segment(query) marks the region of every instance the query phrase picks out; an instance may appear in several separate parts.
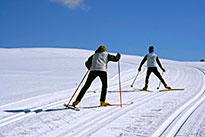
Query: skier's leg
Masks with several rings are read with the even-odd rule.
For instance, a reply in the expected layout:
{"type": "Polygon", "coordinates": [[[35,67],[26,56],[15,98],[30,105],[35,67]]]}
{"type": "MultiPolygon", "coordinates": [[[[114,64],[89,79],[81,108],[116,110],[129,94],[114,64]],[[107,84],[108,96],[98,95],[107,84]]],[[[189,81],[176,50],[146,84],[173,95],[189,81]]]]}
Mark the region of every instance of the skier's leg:
{"type": "Polygon", "coordinates": [[[76,101],[79,101],[80,102],[88,88],[89,88],[93,80],[97,77],[97,73],[95,71],[91,71],[89,74],[85,84],[81,90],[79,94],[76,99],[76,101]]]}
{"type": "Polygon", "coordinates": [[[107,91],[107,73],[105,72],[100,72],[99,75],[100,78],[102,83],[102,88],[100,100],[101,102],[105,102],[107,91]]]}
{"type": "Polygon", "coordinates": [[[154,73],[160,80],[163,84],[165,88],[170,89],[172,88],[168,86],[162,77],[156,67],[153,71],[154,73]]]}
{"type": "Polygon", "coordinates": [[[152,71],[152,68],[148,68],[147,71],[145,82],[145,87],[142,89],[147,90],[148,86],[149,78],[152,71]]]}
{"type": "Polygon", "coordinates": [[[152,71],[152,68],[148,68],[147,71],[145,82],[145,84],[148,84],[150,75],[152,71]]]}
{"type": "Polygon", "coordinates": [[[164,80],[157,69],[158,68],[155,68],[154,67],[153,72],[160,80],[163,84],[166,84],[164,80]]]}

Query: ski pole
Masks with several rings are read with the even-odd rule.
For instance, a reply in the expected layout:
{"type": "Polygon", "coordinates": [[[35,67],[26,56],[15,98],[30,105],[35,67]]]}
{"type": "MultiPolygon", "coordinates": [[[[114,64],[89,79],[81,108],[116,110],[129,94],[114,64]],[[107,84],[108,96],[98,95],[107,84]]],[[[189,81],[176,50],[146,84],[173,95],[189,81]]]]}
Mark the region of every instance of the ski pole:
{"type": "Polygon", "coordinates": [[[131,85],[132,88],[138,76],[139,72],[140,71],[138,71],[135,78],[134,79],[134,80],[131,85]]]}
{"type": "Polygon", "coordinates": [[[75,95],[80,86],[87,75],[90,70],[88,70],[79,84],[74,93],[69,101],[66,106],[70,106],[69,105],[71,101],[75,95]]]}
{"type": "MultiPolygon", "coordinates": [[[[158,90],[160,88],[161,82],[160,80],[159,85],[157,88],[158,90]]],[[[164,73],[165,72],[162,72],[162,77],[164,73]]]]}
{"type": "Polygon", "coordinates": [[[121,86],[120,73],[120,61],[118,61],[118,67],[119,79],[119,83],[120,97],[120,107],[122,107],[122,99],[121,90],[121,86]]]}

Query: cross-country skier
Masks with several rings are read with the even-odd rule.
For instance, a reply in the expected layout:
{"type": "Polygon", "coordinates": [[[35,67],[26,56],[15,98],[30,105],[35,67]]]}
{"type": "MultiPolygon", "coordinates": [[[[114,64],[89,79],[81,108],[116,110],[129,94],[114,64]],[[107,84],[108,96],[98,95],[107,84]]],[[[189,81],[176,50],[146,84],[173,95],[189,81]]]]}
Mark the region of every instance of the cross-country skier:
{"type": "Polygon", "coordinates": [[[85,84],[81,90],[75,101],[74,101],[72,105],[75,107],[75,106],[79,104],[85,93],[87,91],[91,84],[94,79],[99,76],[102,83],[102,88],[100,102],[101,106],[105,106],[110,104],[107,102],[105,102],[107,90],[107,64],[109,61],[113,61],[115,62],[119,61],[120,57],[121,57],[120,53],[116,53],[118,54],[115,56],[108,53],[106,48],[104,45],[100,45],[100,46],[95,52],[92,56],[89,57],[85,64],[86,66],[90,71],[89,75],[88,76],[87,80],[85,84]]]}
{"type": "Polygon", "coordinates": [[[143,89],[143,90],[147,90],[148,86],[149,77],[152,72],[160,79],[163,84],[165,88],[170,89],[172,88],[170,87],[166,84],[164,80],[160,74],[157,69],[157,64],[158,64],[160,68],[161,68],[164,73],[165,71],[165,70],[162,66],[157,55],[154,52],[154,46],[150,46],[149,49],[149,53],[146,55],[145,56],[142,61],[138,69],[139,73],[141,70],[142,65],[146,62],[144,61],[147,61],[147,65],[148,69],[147,68],[147,73],[145,81],[145,85],[143,89]]]}

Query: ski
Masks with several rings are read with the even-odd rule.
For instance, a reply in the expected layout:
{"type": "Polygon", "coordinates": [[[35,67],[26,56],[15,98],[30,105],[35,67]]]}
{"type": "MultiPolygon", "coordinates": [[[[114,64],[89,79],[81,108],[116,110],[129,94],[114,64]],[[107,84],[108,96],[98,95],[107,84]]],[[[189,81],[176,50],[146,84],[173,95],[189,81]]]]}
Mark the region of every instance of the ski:
{"type": "Polygon", "coordinates": [[[154,91],[148,90],[141,89],[133,88],[134,90],[141,91],[149,92],[153,92],[154,91]]]}
{"type": "MultiPolygon", "coordinates": [[[[126,104],[110,104],[107,106],[122,106],[120,105],[124,106],[133,104],[133,102],[126,104]]],[[[99,106],[102,107],[104,106],[99,106]]]]}
{"type": "Polygon", "coordinates": [[[80,111],[80,109],[71,105],[67,106],[65,103],[64,105],[67,109],[71,109],[76,111],[80,111]]]}
{"type": "Polygon", "coordinates": [[[127,106],[133,104],[133,102],[129,102],[131,103],[121,104],[110,104],[106,106],[97,105],[95,106],[81,107],[78,108],[84,109],[88,109],[97,108],[104,107],[108,107],[117,106],[115,107],[120,106],[127,106]]]}
{"type": "Polygon", "coordinates": [[[185,90],[183,89],[162,89],[164,90],[159,90],[159,92],[170,91],[176,91],[185,90]]]}
{"type": "Polygon", "coordinates": [[[97,108],[104,107],[117,106],[127,106],[133,104],[133,102],[129,102],[131,103],[119,104],[110,104],[106,106],[97,105],[95,106],[81,107],[75,107],[71,105],[67,106],[65,103],[64,105],[67,109],[71,109],[76,111],[80,111],[80,109],[88,109],[97,108]]]}

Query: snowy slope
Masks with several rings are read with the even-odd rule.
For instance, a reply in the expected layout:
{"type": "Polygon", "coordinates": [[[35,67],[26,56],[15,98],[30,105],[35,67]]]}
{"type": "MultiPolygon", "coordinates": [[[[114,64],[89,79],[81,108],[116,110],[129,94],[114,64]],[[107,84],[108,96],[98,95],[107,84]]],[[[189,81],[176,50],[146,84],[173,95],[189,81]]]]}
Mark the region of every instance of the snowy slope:
{"type": "MultiPolygon", "coordinates": [[[[86,71],[84,64],[85,60],[94,52],[92,51],[76,49],[31,49],[0,49],[0,94],[0,137],[11,137],[15,136],[20,137],[35,137],[44,136],[49,137],[53,136],[62,137],[88,136],[97,137],[111,137],[126,136],[130,137],[171,136],[196,136],[201,137],[205,136],[205,115],[203,115],[205,111],[205,63],[197,62],[180,62],[160,59],[167,72],[163,75],[166,82],[173,88],[183,88],[186,90],[164,92],[160,92],[156,88],[159,84],[159,80],[152,74],[150,78],[149,87],[153,92],[147,92],[135,90],[130,87],[137,72],[138,66],[142,58],[137,56],[122,55],[121,64],[122,99],[124,103],[128,103],[133,102],[133,104],[121,107],[104,107],[96,108],[99,104],[101,84],[99,78],[94,81],[82,101],[79,105],[80,111],[76,111],[64,108],[63,104],[69,100],[86,71]]],[[[107,97],[107,101],[113,103],[120,103],[118,79],[118,64],[110,62],[108,66],[108,73],[109,85],[107,97]]],[[[144,81],[146,73],[146,64],[140,73],[134,85],[135,89],[144,87],[144,81]]],[[[160,89],[165,89],[161,84],[160,89]]]]}

